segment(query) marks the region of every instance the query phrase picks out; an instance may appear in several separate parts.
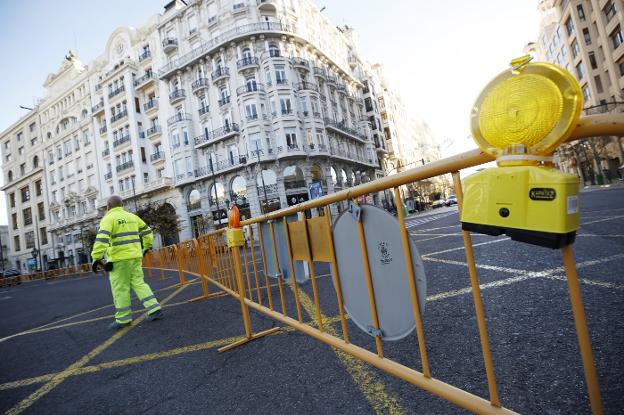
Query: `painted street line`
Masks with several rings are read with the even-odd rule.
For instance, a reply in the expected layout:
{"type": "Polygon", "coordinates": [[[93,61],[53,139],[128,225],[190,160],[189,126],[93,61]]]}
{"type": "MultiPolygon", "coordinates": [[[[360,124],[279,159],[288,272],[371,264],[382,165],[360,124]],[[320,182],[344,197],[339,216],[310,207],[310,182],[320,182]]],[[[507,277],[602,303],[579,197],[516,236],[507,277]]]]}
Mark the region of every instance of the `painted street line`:
{"type": "MultiPolygon", "coordinates": [[[[421,254],[423,258],[427,257],[444,253],[452,252],[465,249],[466,248],[462,245],[462,246],[458,247],[430,253],[425,254],[421,254]]],[[[493,240],[475,244],[471,245],[474,247],[502,242],[511,240],[509,239],[511,238],[503,237],[505,238],[497,239],[493,240]]]]}
{"type": "Polygon", "coordinates": [[[599,219],[592,221],[581,223],[581,226],[583,226],[591,224],[603,222],[616,219],[624,218],[624,215],[619,215],[617,216],[613,216],[601,219],[599,219]]]}

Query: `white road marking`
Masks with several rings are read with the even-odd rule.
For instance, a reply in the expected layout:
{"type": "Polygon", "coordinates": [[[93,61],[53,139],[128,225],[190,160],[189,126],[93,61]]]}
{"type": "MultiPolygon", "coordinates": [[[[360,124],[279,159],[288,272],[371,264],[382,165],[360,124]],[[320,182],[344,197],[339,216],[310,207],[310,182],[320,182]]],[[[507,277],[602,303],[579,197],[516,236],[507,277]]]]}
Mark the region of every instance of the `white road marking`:
{"type": "Polygon", "coordinates": [[[587,222],[581,223],[581,226],[607,221],[622,218],[624,218],[624,215],[617,215],[619,216],[614,216],[587,222]]]}
{"type": "Polygon", "coordinates": [[[0,301],[5,300],[11,299],[13,297],[9,296],[5,296],[5,297],[0,298],[0,301]]]}
{"type": "MultiPolygon", "coordinates": [[[[437,255],[443,253],[451,252],[465,249],[464,246],[459,246],[461,247],[452,248],[444,250],[431,253],[423,254],[423,258],[428,257],[433,255],[437,255]]],[[[502,238],[475,244],[472,245],[473,247],[490,244],[502,242],[510,240],[510,238],[502,238]]]]}
{"type": "Polygon", "coordinates": [[[419,225],[437,220],[457,213],[457,210],[446,212],[438,214],[434,214],[420,218],[416,217],[417,218],[408,218],[405,222],[405,227],[408,229],[419,225]]]}

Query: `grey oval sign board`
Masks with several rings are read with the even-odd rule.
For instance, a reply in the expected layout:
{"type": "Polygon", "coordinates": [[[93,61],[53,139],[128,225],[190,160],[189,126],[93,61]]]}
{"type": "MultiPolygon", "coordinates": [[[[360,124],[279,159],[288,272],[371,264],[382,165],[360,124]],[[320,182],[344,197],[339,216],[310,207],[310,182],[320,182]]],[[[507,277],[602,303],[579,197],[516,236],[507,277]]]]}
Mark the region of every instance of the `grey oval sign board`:
{"type": "MultiPolygon", "coordinates": [[[[381,332],[381,338],[385,340],[398,340],[405,337],[415,329],[415,323],[405,259],[403,251],[399,224],[396,218],[384,210],[370,205],[360,205],[359,217],[363,224],[381,332]]],[[[364,331],[372,335],[373,325],[368,290],[360,245],[356,217],[346,210],[339,217],[334,225],[333,235],[340,281],[345,309],[355,324],[364,331]]],[[[413,266],[421,313],[423,313],[426,299],[426,279],[422,260],[414,243],[410,238],[411,261],[413,266]]]]}

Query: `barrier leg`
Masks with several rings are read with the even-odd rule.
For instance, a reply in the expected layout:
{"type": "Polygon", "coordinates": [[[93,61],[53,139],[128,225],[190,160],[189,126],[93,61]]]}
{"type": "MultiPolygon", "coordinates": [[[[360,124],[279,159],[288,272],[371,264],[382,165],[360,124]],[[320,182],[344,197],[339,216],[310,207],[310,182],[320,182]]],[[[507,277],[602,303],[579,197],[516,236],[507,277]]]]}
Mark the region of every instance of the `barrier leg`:
{"type": "Polygon", "coordinates": [[[245,331],[245,338],[231,344],[218,349],[219,352],[224,352],[233,348],[237,347],[255,339],[263,337],[281,330],[281,327],[275,327],[252,335],[250,319],[249,308],[245,301],[245,289],[244,285],[240,255],[240,247],[233,247],[231,251],[233,258],[234,271],[238,288],[238,296],[239,298],[245,331]]]}
{"type": "Polygon", "coordinates": [[[208,273],[208,268],[204,254],[200,248],[200,243],[196,240],[194,240],[195,250],[197,254],[198,263],[199,267],[199,272],[203,295],[195,298],[190,299],[186,302],[190,303],[205,299],[223,296],[225,293],[221,291],[214,293],[209,293],[209,288],[207,283],[208,273]]]}
{"type": "Polygon", "coordinates": [[[566,273],[571,303],[576,329],[588,392],[593,414],[603,414],[603,409],[595,365],[592,351],[591,342],[587,326],[583,302],[576,267],[575,261],[571,246],[569,245],[561,249],[566,273]]]}

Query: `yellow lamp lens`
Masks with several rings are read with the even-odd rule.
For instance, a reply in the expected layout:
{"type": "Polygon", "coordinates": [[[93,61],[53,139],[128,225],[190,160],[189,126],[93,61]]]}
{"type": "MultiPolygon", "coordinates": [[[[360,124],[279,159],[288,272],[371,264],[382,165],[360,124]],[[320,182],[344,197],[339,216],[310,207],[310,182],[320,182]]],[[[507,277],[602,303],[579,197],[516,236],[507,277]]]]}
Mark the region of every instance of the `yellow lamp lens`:
{"type": "Polygon", "coordinates": [[[567,138],[578,120],[582,106],[582,94],[577,82],[568,72],[554,65],[541,63],[527,65],[518,72],[509,70],[500,74],[486,86],[477,100],[473,109],[471,124],[473,137],[482,150],[496,157],[502,154],[503,149],[523,144],[529,154],[547,155],[551,153],[559,143],[567,138]]]}

